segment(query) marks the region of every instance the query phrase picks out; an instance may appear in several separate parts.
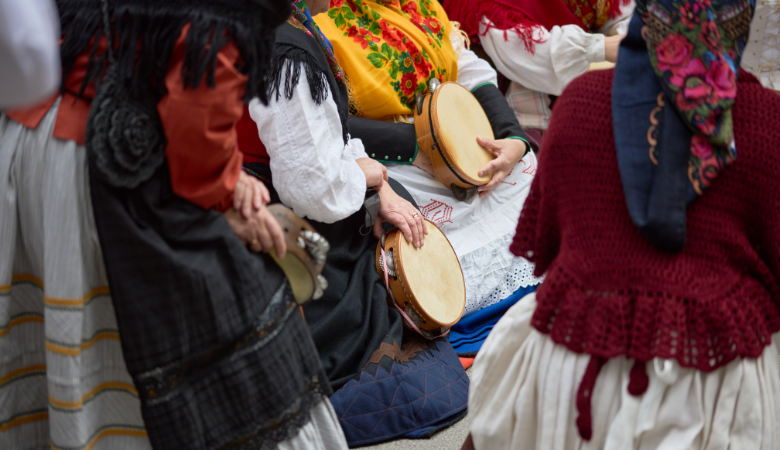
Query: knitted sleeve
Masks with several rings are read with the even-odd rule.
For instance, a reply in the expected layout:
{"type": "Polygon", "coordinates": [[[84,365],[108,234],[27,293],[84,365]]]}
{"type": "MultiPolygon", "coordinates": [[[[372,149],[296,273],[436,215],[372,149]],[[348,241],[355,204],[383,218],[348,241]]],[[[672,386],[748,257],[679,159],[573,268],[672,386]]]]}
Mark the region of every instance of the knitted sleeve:
{"type": "MultiPolygon", "coordinates": [[[[591,170],[602,164],[599,159],[613,157],[604,150],[612,136],[595,130],[608,130],[611,122],[610,107],[611,74],[595,74],[581,77],[570,84],[558,100],[540,152],[538,169],[522,211],[514,240],[509,250],[517,256],[522,256],[535,264],[535,276],[544,274],[558,255],[561,246],[562,230],[581,229],[579,224],[572,224],[570,214],[562,211],[570,211],[583,191],[597,191],[602,188],[596,175],[591,170]],[[588,111],[591,120],[584,120],[583,111],[588,111]]],[[[591,233],[593,229],[587,229],[582,233],[591,233]]]]}
{"type": "Polygon", "coordinates": [[[543,166],[540,160],[540,166],[522,210],[516,231],[510,250],[515,256],[523,257],[535,264],[534,276],[540,277],[544,274],[558,253],[560,242],[560,229],[554,214],[556,208],[554,197],[545,194],[545,175],[550,171],[543,171],[543,166]]]}
{"type": "Polygon", "coordinates": [[[780,111],[780,96],[761,86],[756,78],[741,69],[739,77],[739,92],[734,114],[734,125],[737,149],[757,154],[740,154],[735,164],[740,164],[734,171],[745,172],[744,178],[751,181],[744,184],[744,189],[750,189],[750,194],[745,196],[744,204],[746,233],[769,271],[768,280],[764,283],[774,296],[776,304],[780,307],[780,185],[777,181],[780,168],[780,151],[777,151],[777,143],[780,138],[780,129],[777,125],[777,111],[780,111]]]}

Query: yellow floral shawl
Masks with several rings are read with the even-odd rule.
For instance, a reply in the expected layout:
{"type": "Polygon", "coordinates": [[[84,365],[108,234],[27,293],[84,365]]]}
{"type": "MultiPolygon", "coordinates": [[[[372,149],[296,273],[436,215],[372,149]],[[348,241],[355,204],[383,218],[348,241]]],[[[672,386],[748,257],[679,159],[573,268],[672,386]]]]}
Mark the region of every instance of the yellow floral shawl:
{"type": "Polygon", "coordinates": [[[427,91],[428,81],[434,78],[444,81],[455,81],[457,77],[457,56],[449,38],[452,26],[442,6],[435,0],[394,0],[385,2],[374,0],[331,0],[329,12],[314,17],[317,25],[333,45],[335,55],[349,81],[351,90],[351,113],[366,118],[385,120],[412,114],[418,93],[427,91]]]}

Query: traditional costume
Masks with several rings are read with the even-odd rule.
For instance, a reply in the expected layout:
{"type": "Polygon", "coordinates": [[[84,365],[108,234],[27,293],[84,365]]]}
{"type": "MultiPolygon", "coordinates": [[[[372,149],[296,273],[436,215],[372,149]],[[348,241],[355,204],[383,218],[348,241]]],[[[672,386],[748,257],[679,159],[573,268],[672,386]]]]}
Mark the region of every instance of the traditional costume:
{"type": "Polygon", "coordinates": [[[511,250],[537,263],[537,273],[546,273],[545,283],[535,293],[516,305],[497,326],[475,361],[469,405],[472,438],[477,449],[524,448],[551,449],[776,449],[780,444],[780,376],[777,351],[780,347],[780,189],[775,181],[780,173],[780,162],[770,144],[780,137],[776,124],[780,98],[761,87],[756,77],[737,69],[748,37],[753,3],[745,0],[639,0],[615,70],[589,73],[572,82],[559,100],[542,152],[539,172],[517,228],[511,250]]]}
{"type": "Polygon", "coordinates": [[[750,41],[745,49],[742,60],[741,67],[755,75],[765,87],[780,92],[780,4],[773,0],[756,0],[756,10],[751,24],[750,41]]]}
{"type": "MultiPolygon", "coordinates": [[[[430,340],[404,332],[401,314],[387,304],[387,292],[384,280],[375,269],[375,254],[378,242],[371,230],[380,203],[375,191],[366,192],[366,179],[355,160],[367,157],[361,140],[350,136],[348,84],[331,46],[309,14],[305,1],[293,2],[293,16],[277,32],[268,106],[257,100],[250,101],[241,138],[247,169],[268,183],[274,201],[281,201],[310,222],[332,245],[323,272],[328,284],[323,297],[304,306],[304,313],[327,374],[335,391],[331,399],[350,446],[366,445],[397,437],[423,437],[465,416],[468,378],[446,337],[430,340]]],[[[400,184],[391,179],[392,190],[408,200],[414,201],[400,184]]]]}
{"type": "MultiPolygon", "coordinates": [[[[420,206],[422,213],[445,233],[458,255],[466,282],[466,316],[507,299],[519,289],[533,288],[542,280],[533,276],[533,266],[523,259],[513,257],[507,250],[521,208],[536,169],[536,158],[530,151],[502,183],[482,199],[475,195],[464,201],[457,201],[451,191],[435,178],[412,164],[418,151],[415,127],[409,121],[418,94],[427,92],[429,80],[456,81],[471,91],[480,103],[489,119],[496,139],[520,139],[527,142],[523,131],[497,87],[497,75],[490,65],[465,47],[464,39],[438,2],[431,0],[403,0],[394,2],[351,0],[331,2],[330,12],[317,17],[324,33],[333,44],[336,56],[351,86],[349,127],[352,136],[361,138],[370,157],[387,164],[390,175],[405,187],[420,206]]],[[[460,354],[474,355],[492,326],[491,319],[501,315],[510,306],[505,303],[492,310],[492,316],[473,321],[463,328],[453,327],[452,342],[460,354]]]]}
{"type": "Polygon", "coordinates": [[[513,0],[508,2],[499,0],[446,0],[445,7],[452,20],[459,21],[463,30],[474,40],[480,42],[500,73],[512,81],[505,97],[531,138],[540,143],[551,117],[551,96],[558,96],[573,79],[588,71],[590,64],[605,61],[605,35],[625,34],[634,6],[633,0],[513,0]]]}
{"type": "Polygon", "coordinates": [[[36,108],[7,114],[0,119],[2,250],[0,393],[0,448],[102,449],[344,448],[346,443],[327,397],[331,390],[311,337],[281,270],[266,255],[249,252],[219,212],[229,208],[242,163],[234,128],[246,98],[264,94],[275,29],[290,13],[286,1],[134,1],[64,0],[58,3],[63,26],[62,58],[65,75],[62,94],[36,108]]]}

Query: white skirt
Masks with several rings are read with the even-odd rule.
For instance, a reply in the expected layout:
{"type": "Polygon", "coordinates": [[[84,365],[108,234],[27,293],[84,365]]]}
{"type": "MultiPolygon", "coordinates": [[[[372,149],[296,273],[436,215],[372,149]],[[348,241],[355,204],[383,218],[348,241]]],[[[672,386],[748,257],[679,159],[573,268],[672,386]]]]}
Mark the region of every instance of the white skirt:
{"type": "Polygon", "coordinates": [[[389,176],[401,183],[410,193],[420,207],[423,215],[438,226],[451,242],[460,261],[466,284],[466,302],[465,315],[503,300],[518,289],[539,284],[542,280],[533,276],[534,265],[523,258],[514,257],[508,250],[515,233],[520,213],[537,169],[537,160],[533,152],[529,152],[499,186],[481,200],[476,194],[463,202],[456,200],[449,189],[431,175],[412,165],[388,165],[389,176]]]}
{"type": "Polygon", "coordinates": [[[297,436],[286,441],[281,442],[278,446],[278,450],[348,450],[348,445],[346,439],[335,412],[330,401],[326,399],[310,411],[311,417],[309,422],[303,426],[297,436]]]}
{"type": "Polygon", "coordinates": [[[677,362],[657,359],[646,364],[649,384],[646,393],[636,398],[628,393],[629,374],[634,362],[624,357],[609,359],[599,373],[591,400],[593,434],[590,441],[581,440],[575,421],[577,417],[576,394],[591,356],[572,352],[532,328],[530,321],[536,306],[535,294],[530,294],[511,308],[495,327],[475,360],[469,395],[469,414],[472,419],[471,434],[477,449],[516,449],[563,450],[575,449],[642,450],[686,450],[690,449],[775,450],[780,449],[780,374],[778,363],[780,333],[773,336],[772,343],[758,359],[739,359],[712,372],[681,368],[677,362]]]}

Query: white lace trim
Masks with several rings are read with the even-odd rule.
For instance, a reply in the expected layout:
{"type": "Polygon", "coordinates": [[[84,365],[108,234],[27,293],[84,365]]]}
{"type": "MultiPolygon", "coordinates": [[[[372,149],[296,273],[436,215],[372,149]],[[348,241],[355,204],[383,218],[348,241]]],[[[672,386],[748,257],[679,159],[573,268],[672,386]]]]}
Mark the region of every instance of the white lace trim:
{"type": "Polygon", "coordinates": [[[483,247],[460,257],[460,261],[466,284],[466,305],[464,316],[503,300],[520,288],[541,284],[543,278],[538,278],[533,275],[534,265],[525,259],[513,256],[508,249],[512,239],[513,235],[506,235],[502,239],[498,239],[483,247]]]}

